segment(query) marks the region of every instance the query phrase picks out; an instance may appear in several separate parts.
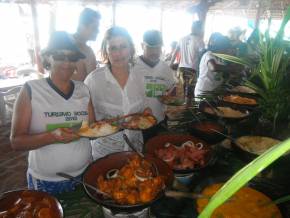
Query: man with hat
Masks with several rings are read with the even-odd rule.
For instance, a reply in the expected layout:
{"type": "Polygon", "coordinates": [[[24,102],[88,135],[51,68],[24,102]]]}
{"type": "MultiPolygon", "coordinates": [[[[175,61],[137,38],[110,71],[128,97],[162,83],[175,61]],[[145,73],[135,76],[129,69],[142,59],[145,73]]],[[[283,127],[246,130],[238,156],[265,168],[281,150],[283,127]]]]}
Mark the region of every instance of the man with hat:
{"type": "Polygon", "coordinates": [[[160,60],[160,58],[162,51],[163,41],[161,32],[156,30],[150,30],[145,32],[143,36],[143,40],[142,44],[143,54],[137,58],[136,63],[133,69],[136,74],[140,75],[143,85],[148,105],[152,110],[154,116],[156,117],[159,124],[143,133],[144,141],[145,141],[157,134],[157,132],[165,121],[164,120],[165,118],[164,107],[157,98],[158,97],[164,95],[166,91],[173,87],[175,82],[174,77],[174,72],[164,61],[160,60]]]}

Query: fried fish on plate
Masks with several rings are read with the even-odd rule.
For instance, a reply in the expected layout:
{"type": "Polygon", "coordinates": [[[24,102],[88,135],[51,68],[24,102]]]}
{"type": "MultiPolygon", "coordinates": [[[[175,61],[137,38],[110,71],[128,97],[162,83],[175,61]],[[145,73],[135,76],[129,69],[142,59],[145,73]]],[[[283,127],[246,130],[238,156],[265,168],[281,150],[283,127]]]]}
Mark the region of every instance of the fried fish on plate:
{"type": "Polygon", "coordinates": [[[137,129],[144,130],[149,128],[155,125],[157,122],[156,118],[153,115],[144,113],[139,113],[141,114],[136,114],[126,118],[124,122],[122,124],[123,127],[127,129],[137,129]]]}
{"type": "Polygon", "coordinates": [[[87,122],[83,122],[81,127],[77,133],[81,136],[83,137],[94,138],[101,137],[105,136],[110,135],[119,131],[119,127],[115,125],[114,125],[110,122],[103,121],[99,121],[99,122],[94,123],[89,126],[87,122]]]}
{"type": "Polygon", "coordinates": [[[164,96],[160,96],[159,99],[160,102],[166,105],[176,106],[180,106],[185,104],[185,102],[184,98],[179,96],[163,95],[164,96]]]}

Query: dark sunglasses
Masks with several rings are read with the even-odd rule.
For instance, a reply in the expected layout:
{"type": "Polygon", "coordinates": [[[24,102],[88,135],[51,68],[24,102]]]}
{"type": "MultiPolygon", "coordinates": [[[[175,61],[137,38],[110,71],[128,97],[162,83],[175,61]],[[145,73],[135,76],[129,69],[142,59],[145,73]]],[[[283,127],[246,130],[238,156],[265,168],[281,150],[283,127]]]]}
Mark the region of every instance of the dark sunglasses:
{"type": "Polygon", "coordinates": [[[75,54],[69,55],[58,53],[60,54],[53,54],[52,56],[55,61],[65,61],[76,62],[80,59],[79,56],[80,55],[75,54]]]}

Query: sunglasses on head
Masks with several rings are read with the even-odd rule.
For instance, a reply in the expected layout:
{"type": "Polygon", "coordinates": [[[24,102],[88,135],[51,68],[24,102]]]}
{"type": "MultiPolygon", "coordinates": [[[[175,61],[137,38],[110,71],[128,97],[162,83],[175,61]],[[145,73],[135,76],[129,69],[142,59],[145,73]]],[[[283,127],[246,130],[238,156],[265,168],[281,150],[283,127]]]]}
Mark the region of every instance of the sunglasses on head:
{"type": "Polygon", "coordinates": [[[69,54],[59,53],[55,53],[57,54],[53,54],[52,56],[55,61],[65,61],[76,62],[80,59],[79,56],[80,55],[74,54],[69,54]]]}

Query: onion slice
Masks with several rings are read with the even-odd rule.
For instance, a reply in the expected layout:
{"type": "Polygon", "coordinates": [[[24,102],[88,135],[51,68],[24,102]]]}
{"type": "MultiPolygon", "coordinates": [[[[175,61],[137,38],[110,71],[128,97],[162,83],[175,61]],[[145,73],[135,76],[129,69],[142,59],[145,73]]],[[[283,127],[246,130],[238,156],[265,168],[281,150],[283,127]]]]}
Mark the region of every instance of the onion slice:
{"type": "Polygon", "coordinates": [[[106,177],[108,179],[112,179],[118,177],[119,171],[118,169],[112,169],[108,171],[107,170],[106,177]]]}
{"type": "Polygon", "coordinates": [[[170,162],[174,160],[176,155],[174,154],[169,158],[162,157],[162,160],[166,162],[170,162]]]}
{"type": "Polygon", "coordinates": [[[145,177],[137,175],[137,171],[139,170],[135,171],[134,170],[134,175],[137,179],[138,180],[142,182],[146,180],[153,178],[149,176],[146,177],[145,175],[145,177]]]}
{"type": "Polygon", "coordinates": [[[195,147],[195,146],[194,142],[190,141],[187,141],[183,143],[180,147],[184,148],[185,146],[194,147],[195,147]]]}
{"type": "Polygon", "coordinates": [[[201,142],[200,142],[195,145],[195,146],[198,150],[202,150],[204,146],[201,142]]]}
{"type": "Polygon", "coordinates": [[[172,144],[168,142],[163,146],[166,148],[167,148],[172,144]]]}

